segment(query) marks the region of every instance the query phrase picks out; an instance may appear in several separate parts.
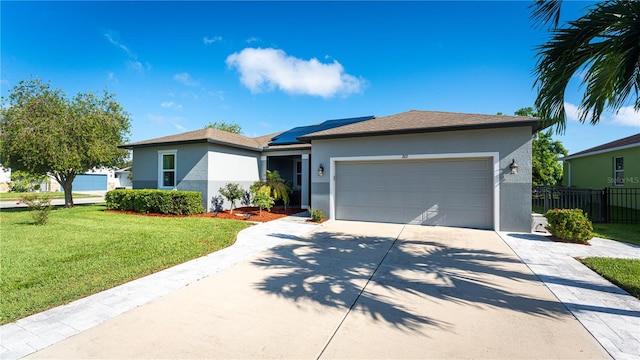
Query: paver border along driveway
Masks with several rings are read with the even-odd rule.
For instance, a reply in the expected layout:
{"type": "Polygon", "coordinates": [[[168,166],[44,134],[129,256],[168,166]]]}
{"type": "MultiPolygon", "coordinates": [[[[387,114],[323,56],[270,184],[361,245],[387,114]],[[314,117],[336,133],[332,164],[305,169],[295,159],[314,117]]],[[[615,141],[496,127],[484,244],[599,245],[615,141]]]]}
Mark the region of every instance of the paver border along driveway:
{"type": "Polygon", "coordinates": [[[35,358],[494,358],[608,358],[607,354],[599,344],[493,231],[335,221],[326,224],[300,238],[286,236],[288,240],[256,257],[238,264],[31,355],[35,358]]]}

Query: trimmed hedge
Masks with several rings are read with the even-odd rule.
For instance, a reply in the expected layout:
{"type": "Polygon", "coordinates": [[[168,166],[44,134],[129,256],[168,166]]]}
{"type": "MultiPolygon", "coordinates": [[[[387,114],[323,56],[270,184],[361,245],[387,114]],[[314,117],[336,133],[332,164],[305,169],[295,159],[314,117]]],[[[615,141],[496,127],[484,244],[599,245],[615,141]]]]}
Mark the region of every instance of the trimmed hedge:
{"type": "Polygon", "coordinates": [[[106,192],[105,199],[108,209],[137,212],[142,213],[150,213],[180,215],[188,215],[204,213],[204,209],[201,202],[202,196],[200,192],[190,191],[160,190],[144,190],[119,189],[106,192]]]}
{"type": "Polygon", "coordinates": [[[554,209],[546,212],[543,216],[547,219],[548,225],[546,228],[552,235],[558,238],[583,243],[587,243],[593,236],[593,229],[592,224],[585,213],[580,209],[554,209]]]}

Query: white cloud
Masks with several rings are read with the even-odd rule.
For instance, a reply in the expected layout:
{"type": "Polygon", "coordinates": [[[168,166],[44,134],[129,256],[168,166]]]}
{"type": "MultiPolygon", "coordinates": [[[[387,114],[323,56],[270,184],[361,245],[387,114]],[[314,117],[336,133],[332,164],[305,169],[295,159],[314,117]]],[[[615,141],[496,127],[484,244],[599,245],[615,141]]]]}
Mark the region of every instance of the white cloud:
{"type": "Polygon", "coordinates": [[[568,120],[573,121],[579,121],[580,115],[579,109],[576,105],[566,102],[564,104],[565,110],[567,117],[568,120]]]}
{"type": "Polygon", "coordinates": [[[182,110],[182,105],[180,104],[175,103],[171,101],[166,101],[161,103],[161,107],[166,108],[174,109],[178,110],[182,110]]]}
{"type": "Polygon", "coordinates": [[[211,38],[210,38],[206,36],[203,39],[203,43],[207,45],[217,42],[221,41],[222,39],[223,38],[219,36],[215,36],[211,38]]]}
{"type": "Polygon", "coordinates": [[[228,56],[226,61],[228,68],[236,67],[240,73],[240,81],[254,93],[277,88],[289,94],[303,94],[328,98],[338,94],[347,95],[361,91],[366,82],[344,72],[343,66],[335,60],[331,63],[327,64],[322,63],[315,58],[304,60],[287,55],[284,51],[271,48],[264,49],[258,48],[246,48],[240,52],[228,56]]]}
{"type": "Polygon", "coordinates": [[[177,81],[187,86],[189,86],[194,87],[199,85],[198,81],[193,80],[189,74],[185,72],[186,73],[181,73],[175,74],[173,78],[177,81]]]}
{"type": "Polygon", "coordinates": [[[621,107],[617,113],[612,114],[611,121],[615,124],[619,125],[636,127],[640,127],[640,112],[635,110],[632,106],[621,107]]]}
{"type": "Polygon", "coordinates": [[[157,124],[157,125],[164,126],[165,124],[169,124],[176,128],[177,130],[182,131],[188,130],[180,123],[185,120],[181,117],[166,117],[162,115],[157,115],[149,113],[147,115],[147,119],[157,124]]]}
{"type": "Polygon", "coordinates": [[[138,60],[138,56],[134,53],[125,45],[118,40],[112,31],[110,31],[104,34],[105,38],[112,44],[116,46],[122,50],[126,53],[129,59],[126,63],[129,68],[141,73],[147,70],[151,69],[151,65],[147,62],[143,63],[138,60]]]}
{"type": "MultiPolygon", "coordinates": [[[[606,123],[625,126],[640,127],[640,112],[634,110],[633,106],[627,106],[619,109],[617,113],[610,114],[604,113],[601,117],[601,122],[606,123]]],[[[567,115],[567,119],[571,121],[579,121],[580,113],[577,105],[566,102],[564,104],[567,115]]]]}
{"type": "Polygon", "coordinates": [[[261,40],[257,37],[251,37],[247,39],[246,42],[250,44],[253,43],[258,42],[261,40]]]}
{"type": "Polygon", "coordinates": [[[104,34],[104,35],[107,39],[109,42],[123,50],[123,51],[127,53],[127,55],[133,58],[134,58],[138,57],[130,51],[127,46],[126,46],[115,39],[113,33],[109,32],[104,34]]]}
{"type": "Polygon", "coordinates": [[[116,76],[114,72],[108,72],[107,75],[107,80],[108,82],[117,84],[119,83],[119,79],[116,76]]]}

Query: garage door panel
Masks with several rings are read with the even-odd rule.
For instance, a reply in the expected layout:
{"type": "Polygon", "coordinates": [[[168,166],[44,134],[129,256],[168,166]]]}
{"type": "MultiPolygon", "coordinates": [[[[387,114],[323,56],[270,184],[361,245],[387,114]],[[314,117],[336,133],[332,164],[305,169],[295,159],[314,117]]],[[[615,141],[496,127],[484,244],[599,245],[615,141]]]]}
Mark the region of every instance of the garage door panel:
{"type": "Polygon", "coordinates": [[[81,174],[76,176],[73,181],[72,186],[74,191],[86,191],[107,190],[108,180],[107,175],[103,174],[81,174]]]}
{"type": "Polygon", "coordinates": [[[493,228],[493,182],[492,161],[488,158],[481,159],[425,160],[336,162],[335,209],[337,219],[434,225],[461,226],[480,228],[493,228]]]}

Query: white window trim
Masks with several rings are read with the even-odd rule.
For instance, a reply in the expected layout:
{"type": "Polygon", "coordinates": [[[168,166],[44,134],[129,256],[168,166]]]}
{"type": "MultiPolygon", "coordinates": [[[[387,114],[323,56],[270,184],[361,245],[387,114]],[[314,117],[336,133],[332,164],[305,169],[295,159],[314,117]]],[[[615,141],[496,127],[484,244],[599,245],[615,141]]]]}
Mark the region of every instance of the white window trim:
{"type": "Polygon", "coordinates": [[[158,150],[158,179],[157,177],[158,185],[158,189],[175,190],[177,185],[177,170],[178,166],[177,154],[177,150],[158,150]],[[163,186],[163,155],[174,154],[174,186],[163,186]]]}
{"type": "Polygon", "coordinates": [[[298,183],[297,179],[298,173],[302,177],[303,172],[302,167],[302,160],[300,159],[294,159],[293,164],[293,188],[297,190],[299,190],[302,188],[302,184],[298,183]],[[297,172],[297,165],[300,164],[300,173],[297,172]]]}
{"type": "Polygon", "coordinates": [[[619,187],[624,186],[624,156],[616,156],[615,158],[614,156],[613,168],[613,172],[614,186],[618,186],[619,187]],[[623,164],[622,169],[623,170],[618,170],[617,167],[617,159],[622,159],[623,164]],[[623,179],[622,183],[618,183],[617,181],[618,177],[617,176],[618,172],[622,172],[622,179],[623,179]]]}
{"type": "Polygon", "coordinates": [[[329,202],[330,212],[329,216],[331,220],[335,220],[335,172],[336,162],[361,161],[384,160],[395,160],[400,161],[408,159],[431,160],[441,159],[476,158],[491,158],[493,163],[493,226],[495,231],[500,231],[500,176],[501,172],[500,165],[500,154],[497,152],[475,152],[471,153],[456,153],[434,154],[420,154],[369,156],[339,157],[330,157],[330,195],[329,202]]]}

